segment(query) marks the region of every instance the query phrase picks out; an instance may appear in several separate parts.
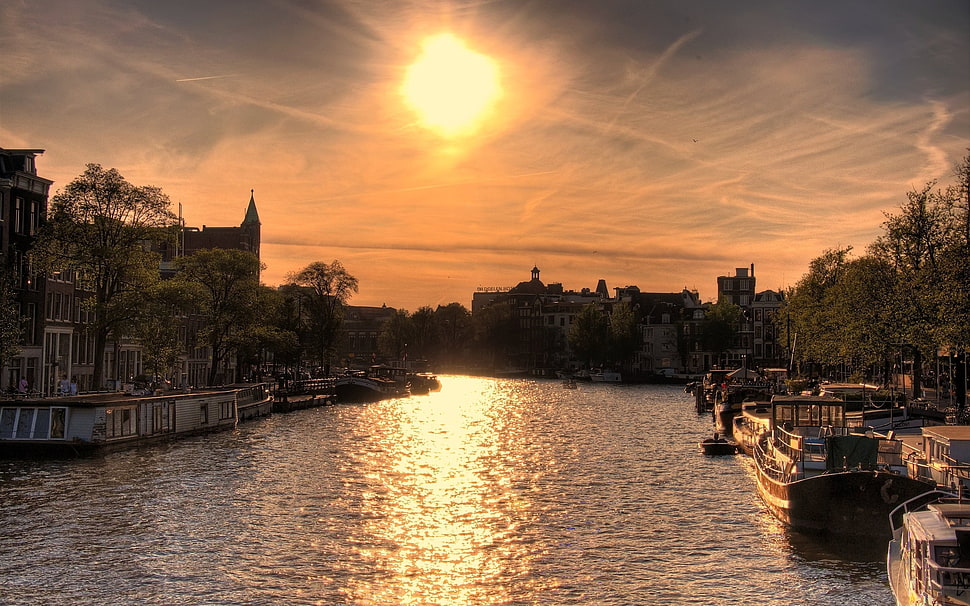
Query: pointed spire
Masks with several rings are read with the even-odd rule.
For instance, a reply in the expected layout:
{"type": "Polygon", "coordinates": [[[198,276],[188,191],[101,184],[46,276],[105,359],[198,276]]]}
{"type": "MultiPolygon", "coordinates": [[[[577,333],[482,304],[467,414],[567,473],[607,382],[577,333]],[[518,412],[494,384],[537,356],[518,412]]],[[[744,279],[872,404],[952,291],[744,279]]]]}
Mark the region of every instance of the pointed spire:
{"type": "Polygon", "coordinates": [[[254,189],[251,189],[251,197],[243,223],[243,225],[252,224],[260,225],[260,222],[254,198],[254,189]]]}

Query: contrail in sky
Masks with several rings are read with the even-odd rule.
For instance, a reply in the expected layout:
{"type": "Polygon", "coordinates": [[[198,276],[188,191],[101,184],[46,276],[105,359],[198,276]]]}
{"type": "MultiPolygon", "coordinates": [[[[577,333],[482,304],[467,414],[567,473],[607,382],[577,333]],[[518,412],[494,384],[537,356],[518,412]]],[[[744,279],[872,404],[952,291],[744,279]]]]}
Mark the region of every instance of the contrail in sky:
{"type": "Polygon", "coordinates": [[[217,75],[211,76],[188,78],[178,79],[177,78],[176,82],[188,82],[206,80],[225,78],[231,77],[234,75],[217,75]]]}

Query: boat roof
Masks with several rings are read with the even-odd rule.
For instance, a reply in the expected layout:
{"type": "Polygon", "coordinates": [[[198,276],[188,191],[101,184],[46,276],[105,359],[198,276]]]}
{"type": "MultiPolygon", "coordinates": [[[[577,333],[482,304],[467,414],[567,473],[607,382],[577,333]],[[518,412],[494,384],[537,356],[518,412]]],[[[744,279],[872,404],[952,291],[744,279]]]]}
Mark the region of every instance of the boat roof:
{"type": "Polygon", "coordinates": [[[959,503],[936,503],[928,505],[925,510],[915,511],[906,515],[907,525],[911,532],[917,539],[932,542],[956,541],[956,529],[966,530],[970,529],[970,503],[966,502],[959,503]]]}
{"type": "Polygon", "coordinates": [[[843,400],[829,396],[803,395],[779,395],[777,394],[772,396],[771,401],[772,404],[825,404],[839,406],[847,406],[843,400]]]}
{"type": "Polygon", "coordinates": [[[824,383],[819,387],[823,392],[836,393],[856,393],[864,391],[876,391],[880,389],[880,386],[871,384],[843,383],[824,383]]]}
{"type": "Polygon", "coordinates": [[[949,441],[955,441],[970,440],[970,426],[960,425],[941,425],[937,426],[923,426],[922,433],[925,437],[927,435],[949,441]]]}

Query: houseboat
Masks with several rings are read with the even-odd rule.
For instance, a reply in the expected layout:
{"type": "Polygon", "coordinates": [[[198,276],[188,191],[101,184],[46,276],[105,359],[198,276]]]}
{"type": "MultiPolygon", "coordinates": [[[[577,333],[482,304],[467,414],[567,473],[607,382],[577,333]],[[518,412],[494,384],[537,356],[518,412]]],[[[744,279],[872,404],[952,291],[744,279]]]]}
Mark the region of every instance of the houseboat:
{"type": "Polygon", "coordinates": [[[355,403],[372,402],[393,398],[408,397],[410,393],[408,385],[406,369],[382,365],[375,365],[370,367],[368,371],[355,371],[349,370],[336,378],[334,385],[336,401],[342,403],[351,402],[355,403]]]}
{"type": "Polygon", "coordinates": [[[781,521],[795,530],[842,536],[888,537],[890,533],[889,514],[897,505],[934,488],[933,482],[908,476],[902,453],[902,441],[891,435],[879,435],[867,428],[848,426],[846,418],[846,402],[830,396],[773,396],[768,431],[761,436],[754,449],[759,494],[770,511],[781,521]]]}
{"type": "Polygon", "coordinates": [[[158,395],[135,395],[120,393],[0,401],[0,456],[66,455],[84,455],[138,445],[175,439],[191,435],[234,428],[240,420],[268,414],[272,411],[272,399],[264,383],[193,392],[171,392],[158,395]]]}
{"type": "Polygon", "coordinates": [[[746,403],[742,407],[741,414],[735,417],[732,422],[732,435],[738,449],[743,453],[753,457],[755,448],[760,439],[770,430],[771,410],[771,405],[770,401],[746,403]]]}
{"type": "Polygon", "coordinates": [[[940,491],[933,491],[900,505],[891,516],[892,537],[887,554],[887,571],[890,585],[898,606],[937,606],[970,604],[970,503],[963,501],[956,495],[940,491]]]}
{"type": "Polygon", "coordinates": [[[939,425],[922,427],[919,440],[905,459],[909,475],[931,482],[942,488],[970,495],[970,426],[939,425]]]}

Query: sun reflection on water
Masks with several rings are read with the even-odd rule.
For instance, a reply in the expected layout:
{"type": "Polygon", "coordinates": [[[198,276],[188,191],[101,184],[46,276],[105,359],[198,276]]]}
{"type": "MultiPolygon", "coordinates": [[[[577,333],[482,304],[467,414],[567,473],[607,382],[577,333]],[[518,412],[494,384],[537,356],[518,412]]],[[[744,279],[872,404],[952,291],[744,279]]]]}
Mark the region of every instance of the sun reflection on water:
{"type": "Polygon", "coordinates": [[[386,402],[372,408],[373,443],[367,459],[359,462],[367,468],[374,489],[364,499],[366,531],[378,546],[362,554],[387,573],[375,579],[359,579],[347,590],[351,597],[364,604],[481,604],[510,602],[512,589],[500,579],[522,579],[529,577],[530,561],[542,551],[517,539],[518,527],[528,516],[529,501],[513,487],[514,462],[500,451],[503,413],[501,395],[484,391],[497,387],[480,381],[452,378],[442,392],[423,397],[386,402]]]}

